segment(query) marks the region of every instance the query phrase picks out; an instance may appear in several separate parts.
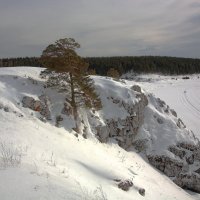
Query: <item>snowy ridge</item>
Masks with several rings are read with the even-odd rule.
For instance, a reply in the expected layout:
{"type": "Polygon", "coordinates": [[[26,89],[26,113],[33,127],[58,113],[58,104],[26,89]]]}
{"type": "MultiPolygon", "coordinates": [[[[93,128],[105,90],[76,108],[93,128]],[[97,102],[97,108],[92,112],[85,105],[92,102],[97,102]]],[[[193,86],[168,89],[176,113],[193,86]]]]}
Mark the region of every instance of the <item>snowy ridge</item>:
{"type": "MultiPolygon", "coordinates": [[[[97,88],[105,106],[103,110],[94,115],[99,117],[91,122],[88,117],[89,113],[85,114],[84,119],[89,127],[90,139],[85,139],[81,136],[75,137],[71,128],[73,127],[73,120],[67,116],[63,116],[64,119],[60,128],[55,127],[55,117],[61,112],[63,104],[64,96],[51,89],[43,89],[44,81],[38,77],[42,68],[21,67],[19,68],[0,68],[0,75],[0,165],[0,190],[1,198],[5,200],[17,200],[46,199],[50,200],[73,199],[138,199],[145,199],[149,200],[154,199],[182,199],[187,200],[195,198],[174,184],[171,180],[149,165],[141,156],[134,152],[127,152],[114,143],[104,144],[100,143],[95,137],[94,129],[95,125],[101,124],[105,124],[105,118],[125,118],[128,114],[121,108],[117,108],[116,104],[111,103],[107,96],[112,96],[121,99],[125,99],[126,103],[137,103],[136,96],[137,92],[131,90],[129,85],[122,83],[99,77],[94,77],[97,88]],[[39,113],[23,107],[21,103],[23,96],[30,96],[37,100],[39,96],[45,93],[50,99],[50,110],[52,114],[52,120],[45,123],[39,119],[41,117],[39,113]],[[131,179],[134,185],[127,193],[118,188],[115,179],[131,179]],[[145,197],[140,195],[138,191],[139,188],[145,188],[145,197]],[[10,159],[9,154],[5,160],[4,150],[10,153],[14,159],[10,159]]],[[[173,144],[177,141],[188,140],[192,143],[197,143],[194,137],[189,135],[187,130],[179,130],[176,125],[176,119],[171,114],[167,115],[161,110],[156,110],[157,102],[154,102],[154,97],[148,96],[149,104],[145,111],[144,124],[141,126],[137,137],[146,139],[152,133],[149,129],[153,129],[153,137],[154,141],[162,142],[162,138],[159,138],[158,128],[162,131],[166,130],[169,144],[173,144]],[[152,112],[167,122],[165,126],[161,129],[158,122],[155,126],[156,119],[152,116],[152,112]],[[170,132],[171,128],[177,131],[174,136],[174,141],[170,132]],[[147,124],[151,123],[152,127],[147,124]]],[[[147,147],[147,151],[151,152],[156,151],[162,153],[166,153],[167,145],[162,152],[162,146],[154,146],[149,141],[147,147]]]]}
{"type": "MultiPolygon", "coordinates": [[[[144,119],[143,123],[138,131],[135,139],[145,139],[149,142],[147,142],[146,150],[147,154],[164,154],[173,156],[168,150],[169,146],[175,145],[180,142],[187,142],[193,145],[197,145],[199,141],[191,131],[187,129],[180,119],[177,116],[176,112],[169,107],[165,102],[161,100],[156,98],[155,96],[144,90],[141,91],[147,96],[148,100],[148,104],[144,110],[144,119]],[[180,121],[180,128],[178,125],[180,121]]],[[[113,102],[117,100],[122,101],[130,105],[130,107],[140,101],[140,98],[136,98],[138,92],[131,89],[132,86],[137,84],[137,82],[134,82],[126,84],[125,82],[117,82],[112,79],[103,77],[94,77],[95,83],[97,90],[100,95],[103,104],[103,108],[101,112],[101,119],[103,118],[114,120],[120,119],[124,119],[131,114],[127,113],[126,109],[118,104],[113,102]]]]}

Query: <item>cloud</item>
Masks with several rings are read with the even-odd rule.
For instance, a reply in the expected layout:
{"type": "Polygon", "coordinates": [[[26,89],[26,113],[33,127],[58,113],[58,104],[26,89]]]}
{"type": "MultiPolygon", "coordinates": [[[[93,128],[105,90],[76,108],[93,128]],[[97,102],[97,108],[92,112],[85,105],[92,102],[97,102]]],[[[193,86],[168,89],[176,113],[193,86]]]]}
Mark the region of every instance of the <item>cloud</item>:
{"type": "Polygon", "coordinates": [[[177,0],[170,0],[166,1],[160,0],[127,0],[123,1],[117,0],[78,0],[74,1],[68,0],[37,0],[33,1],[21,0],[3,0],[0,10],[0,18],[3,19],[0,23],[0,57],[21,56],[39,56],[44,47],[58,39],[64,37],[73,37],[80,42],[82,47],[79,53],[84,56],[103,56],[126,55],[142,55],[147,54],[191,57],[200,57],[200,46],[196,45],[200,39],[200,14],[200,7],[197,0],[182,0],[181,2],[177,0]]]}

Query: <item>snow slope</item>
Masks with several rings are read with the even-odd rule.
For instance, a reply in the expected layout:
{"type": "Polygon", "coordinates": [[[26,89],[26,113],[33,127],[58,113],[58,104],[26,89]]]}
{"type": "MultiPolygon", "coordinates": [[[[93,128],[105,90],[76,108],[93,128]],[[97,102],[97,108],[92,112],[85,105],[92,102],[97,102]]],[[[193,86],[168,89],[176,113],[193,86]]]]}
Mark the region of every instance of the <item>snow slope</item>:
{"type": "MultiPolygon", "coordinates": [[[[114,144],[100,144],[94,137],[90,139],[84,139],[80,136],[76,138],[70,128],[73,122],[67,119],[67,127],[59,128],[55,127],[53,123],[49,122],[45,123],[38,119],[38,114],[33,112],[27,108],[23,108],[21,104],[22,96],[27,95],[36,98],[45,92],[57,103],[52,109],[54,113],[58,112],[61,101],[64,97],[51,90],[44,91],[43,82],[38,76],[42,68],[33,68],[20,67],[16,68],[0,68],[0,168],[0,199],[7,200],[25,200],[46,199],[50,200],[73,199],[107,199],[111,200],[122,199],[144,199],[148,200],[157,199],[161,200],[182,199],[187,200],[195,198],[177,186],[168,178],[152,167],[139,155],[133,152],[127,152],[114,144]],[[132,179],[134,186],[127,193],[119,189],[114,179],[132,179]],[[138,193],[138,188],[144,188],[146,191],[145,198],[138,193]],[[37,80],[37,84],[33,86],[32,79],[37,80]]],[[[99,86],[106,80],[97,80],[99,86]]],[[[113,82],[110,88],[120,86],[113,82]]]]}

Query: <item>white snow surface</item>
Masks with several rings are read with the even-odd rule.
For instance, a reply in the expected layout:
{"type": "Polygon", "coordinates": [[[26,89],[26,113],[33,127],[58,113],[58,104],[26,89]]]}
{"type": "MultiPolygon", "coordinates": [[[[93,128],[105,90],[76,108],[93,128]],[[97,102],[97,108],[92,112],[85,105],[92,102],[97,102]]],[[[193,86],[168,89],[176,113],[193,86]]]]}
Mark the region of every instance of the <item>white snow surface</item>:
{"type": "MultiPolygon", "coordinates": [[[[56,114],[52,118],[60,111],[60,106],[64,96],[51,89],[44,91],[43,84],[44,80],[39,79],[39,74],[42,69],[30,67],[16,67],[14,68],[0,68],[0,107],[7,107],[10,112],[5,112],[4,108],[0,110],[0,199],[5,200],[33,200],[37,199],[44,200],[99,199],[120,200],[143,199],[148,200],[157,199],[162,200],[183,199],[185,200],[198,199],[197,194],[191,195],[174,184],[171,180],[154,168],[149,165],[140,155],[134,152],[128,152],[122,149],[117,144],[100,144],[94,137],[89,139],[84,139],[80,136],[76,138],[70,128],[73,127],[73,120],[65,118],[66,125],[62,128],[55,127],[53,123],[49,122],[44,123],[38,119],[38,114],[27,108],[23,108],[21,104],[22,96],[27,95],[36,98],[43,93],[47,93],[55,104],[51,107],[51,111],[56,114]],[[119,189],[114,179],[131,179],[134,185],[127,193],[119,189]],[[144,188],[146,192],[144,197],[138,193],[138,188],[144,188]],[[31,81],[28,77],[38,81],[38,85],[33,85],[31,81]],[[13,160],[10,163],[5,160],[6,157],[13,160]],[[103,192],[105,198],[101,197],[103,192]],[[21,113],[24,117],[19,117],[21,113]]],[[[155,109],[155,103],[153,97],[150,96],[150,104],[145,111],[146,112],[144,124],[141,128],[139,135],[146,137],[152,128],[155,139],[162,143],[154,149],[149,148],[149,151],[161,151],[160,145],[165,145],[159,135],[158,127],[152,127],[147,126],[148,120],[154,126],[156,125],[153,119],[149,120],[149,116],[152,112],[162,117],[168,121],[162,130],[166,129],[166,138],[170,144],[174,140],[187,140],[195,142],[186,132],[181,136],[177,130],[174,137],[169,134],[171,129],[178,130],[173,125],[173,120],[170,115],[168,117],[155,109]]],[[[127,101],[134,101],[134,93],[129,90],[129,85],[124,84],[100,77],[93,77],[98,91],[102,99],[105,106],[107,101],[105,94],[114,95],[127,101]]],[[[110,104],[108,107],[104,107],[103,114],[100,111],[99,115],[105,115],[109,118],[116,117],[119,113],[120,117],[126,117],[122,110],[118,110],[110,104]]],[[[145,88],[148,89],[148,84],[144,84],[145,88]]]]}

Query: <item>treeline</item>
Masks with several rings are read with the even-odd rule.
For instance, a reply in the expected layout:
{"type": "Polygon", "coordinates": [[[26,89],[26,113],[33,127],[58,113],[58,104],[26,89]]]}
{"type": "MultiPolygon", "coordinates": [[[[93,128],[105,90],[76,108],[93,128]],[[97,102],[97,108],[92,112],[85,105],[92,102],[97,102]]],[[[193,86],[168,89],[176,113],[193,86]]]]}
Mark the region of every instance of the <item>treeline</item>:
{"type": "Polygon", "coordinates": [[[39,67],[42,65],[39,63],[39,59],[36,57],[21,57],[17,58],[6,58],[0,59],[0,67],[7,67],[22,66],[32,66],[39,67]]]}
{"type": "Polygon", "coordinates": [[[134,57],[128,56],[126,57],[106,57],[86,58],[86,59],[89,63],[91,69],[95,69],[97,74],[106,75],[109,69],[112,68],[116,69],[120,74],[123,74],[127,72],[132,71],[136,73],[152,73],[173,74],[185,74],[200,73],[200,59],[182,58],[171,57],[151,56],[146,56],[134,57]]]}
{"type": "MultiPolygon", "coordinates": [[[[153,56],[140,56],[136,57],[130,56],[123,57],[91,57],[85,58],[89,65],[89,70],[95,70],[97,74],[102,75],[106,75],[110,68],[113,68],[119,72],[119,74],[123,74],[130,71],[134,71],[136,73],[151,73],[174,74],[185,74],[200,73],[200,59],[184,58],[169,57],[153,56]]],[[[33,66],[40,67],[39,59],[35,57],[26,57],[24,58],[16,58],[4,59],[0,59],[0,66],[8,67],[15,66],[33,66]]]]}

